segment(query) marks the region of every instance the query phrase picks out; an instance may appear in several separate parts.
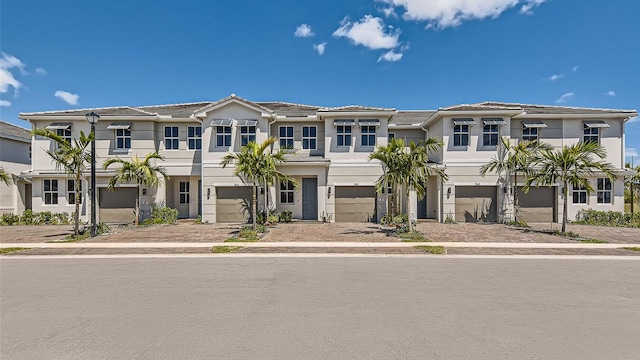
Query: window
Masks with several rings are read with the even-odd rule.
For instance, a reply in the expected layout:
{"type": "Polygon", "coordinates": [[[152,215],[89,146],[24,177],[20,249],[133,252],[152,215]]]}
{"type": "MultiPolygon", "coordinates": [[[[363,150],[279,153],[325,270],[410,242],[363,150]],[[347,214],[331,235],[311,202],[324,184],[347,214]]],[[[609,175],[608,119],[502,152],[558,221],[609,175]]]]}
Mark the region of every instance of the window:
{"type": "Polygon", "coordinates": [[[598,143],[599,141],[599,128],[597,127],[589,127],[585,124],[584,129],[583,141],[586,142],[594,142],[598,143]]]}
{"type": "Polygon", "coordinates": [[[221,147],[227,147],[231,146],[231,127],[229,126],[217,126],[216,129],[216,146],[221,147]]]}
{"type": "MultiPolygon", "coordinates": [[[[73,179],[68,179],[67,182],[67,196],[68,204],[75,204],[76,195],[75,188],[75,180],[73,179]]],[[[82,204],[82,184],[81,180],[78,184],[78,189],[79,203],[82,204]]]]}
{"type": "Polygon", "coordinates": [[[537,141],[538,139],[538,128],[523,128],[522,139],[524,141],[537,141]]]}
{"type": "Polygon", "coordinates": [[[597,203],[602,204],[612,204],[612,184],[610,178],[597,178],[597,203]]]}
{"type": "Polygon", "coordinates": [[[308,149],[313,150],[317,149],[317,130],[316,126],[302,126],[302,149],[308,149]]]}
{"type": "Polygon", "coordinates": [[[32,148],[33,147],[29,146],[28,155],[29,160],[32,160],[32,148]]]}
{"type": "Polygon", "coordinates": [[[499,132],[499,125],[484,125],[483,130],[483,145],[486,146],[497,146],[498,142],[499,132]]]}
{"type": "Polygon", "coordinates": [[[189,198],[189,189],[190,183],[188,182],[179,182],[179,203],[182,204],[189,204],[190,199],[189,198]]]}
{"type": "Polygon", "coordinates": [[[54,204],[58,204],[58,180],[54,179],[43,179],[44,190],[43,188],[44,203],[48,205],[54,204]]]}
{"type": "Polygon", "coordinates": [[[454,125],[454,131],[453,129],[454,135],[453,134],[454,141],[454,146],[468,146],[469,144],[469,125],[454,125]]]}
{"type": "Polygon", "coordinates": [[[293,204],[294,202],[294,186],[292,182],[288,181],[285,181],[280,183],[280,203],[285,204],[293,204]]]}
{"type": "Polygon", "coordinates": [[[395,138],[395,133],[388,133],[388,140],[391,140],[395,138]]]}
{"type": "Polygon", "coordinates": [[[56,134],[62,138],[63,140],[69,144],[71,144],[71,131],[70,127],[68,128],[60,129],[56,129],[56,134]]]}
{"type": "Polygon", "coordinates": [[[250,142],[255,142],[256,140],[256,127],[254,126],[242,126],[240,127],[241,137],[241,146],[245,146],[250,142]]]}
{"type": "Polygon", "coordinates": [[[293,149],[294,145],[294,130],[293,126],[280,126],[279,129],[279,144],[280,148],[286,148],[293,149]]]}
{"type": "Polygon", "coordinates": [[[579,186],[577,187],[573,187],[572,196],[573,194],[573,203],[576,204],[586,204],[587,202],[587,194],[586,187],[584,186],[579,186]]]}
{"type": "Polygon", "coordinates": [[[351,145],[351,138],[352,128],[351,126],[343,125],[338,125],[337,128],[337,146],[344,147],[352,146],[351,145]]]}
{"type": "Polygon", "coordinates": [[[166,126],[164,129],[164,137],[165,149],[168,150],[178,150],[179,146],[178,127],[170,126],[166,126]]]}
{"type": "Polygon", "coordinates": [[[361,126],[361,134],[362,146],[372,147],[375,146],[376,140],[376,126],[361,126]]]}
{"type": "Polygon", "coordinates": [[[202,128],[198,126],[199,127],[193,126],[189,126],[187,129],[187,141],[189,150],[201,150],[201,148],[202,128]]]}
{"type": "Polygon", "coordinates": [[[115,129],[116,150],[117,149],[130,149],[131,147],[131,130],[129,129],[115,129]]]}

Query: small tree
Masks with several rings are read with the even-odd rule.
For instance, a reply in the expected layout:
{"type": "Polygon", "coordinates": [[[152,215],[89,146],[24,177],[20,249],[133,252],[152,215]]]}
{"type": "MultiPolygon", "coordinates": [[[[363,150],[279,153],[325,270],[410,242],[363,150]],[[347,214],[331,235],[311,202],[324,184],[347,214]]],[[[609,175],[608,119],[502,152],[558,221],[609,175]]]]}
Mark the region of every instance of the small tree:
{"type": "Polygon", "coordinates": [[[411,205],[409,199],[411,189],[414,189],[419,197],[423,196],[425,192],[425,184],[431,176],[437,176],[445,180],[448,178],[444,171],[438,168],[429,162],[429,155],[436,151],[443,146],[443,143],[434,138],[430,138],[417,144],[410,142],[407,147],[403,139],[394,138],[385,146],[379,146],[369,157],[369,161],[374,160],[378,160],[382,163],[384,174],[376,181],[375,186],[377,192],[382,193],[386,187],[390,186],[404,187],[407,200],[407,204],[406,209],[408,221],[408,228],[409,232],[413,231],[411,219],[411,205]]]}
{"type": "Polygon", "coordinates": [[[636,184],[640,184],[640,165],[634,167],[630,164],[626,162],[625,167],[635,172],[635,174],[627,177],[627,180],[625,185],[629,187],[630,203],[630,210],[633,218],[634,211],[635,193],[636,188],[635,187],[636,184]]]}
{"type": "Polygon", "coordinates": [[[568,217],[568,191],[569,185],[576,187],[582,187],[586,189],[587,194],[595,191],[588,178],[595,176],[597,172],[603,173],[608,179],[613,180],[617,178],[613,172],[613,168],[611,164],[594,158],[602,159],[606,157],[606,151],[596,142],[588,141],[586,142],[579,142],[570,146],[565,146],[561,149],[556,151],[550,149],[542,150],[533,162],[536,167],[536,171],[531,173],[525,182],[524,189],[526,191],[533,185],[551,186],[558,183],[562,185],[564,202],[563,203],[562,233],[566,231],[566,225],[568,217]]]}
{"type": "Polygon", "coordinates": [[[74,233],[77,237],[79,233],[79,224],[80,202],[81,198],[80,193],[82,177],[91,162],[91,154],[89,146],[94,139],[94,133],[91,132],[87,137],[81,130],[79,139],[74,139],[70,142],[53,132],[47,129],[35,129],[32,135],[42,136],[50,139],[55,142],[55,149],[45,151],[52,158],[58,169],[63,169],[66,174],[74,178],[75,194],[74,233]]]}
{"type": "Polygon", "coordinates": [[[12,180],[11,175],[4,170],[5,169],[0,168],[0,182],[4,183],[7,186],[11,186],[12,182],[12,180]]]}
{"type": "Polygon", "coordinates": [[[495,173],[499,176],[503,175],[508,179],[513,175],[513,193],[514,215],[514,221],[519,221],[519,206],[517,194],[518,175],[523,174],[526,178],[531,172],[531,165],[534,160],[540,151],[553,149],[550,145],[537,141],[521,141],[517,143],[511,143],[508,138],[502,136],[501,141],[498,147],[496,156],[480,168],[480,174],[483,176],[490,172],[495,173]]]}
{"type": "MultiPolygon", "coordinates": [[[[234,175],[244,177],[246,180],[254,183],[252,189],[253,193],[252,220],[254,231],[257,227],[257,216],[258,210],[257,206],[258,198],[258,193],[257,188],[260,183],[268,184],[275,179],[282,181],[291,181],[296,187],[297,185],[294,179],[277,170],[277,165],[284,163],[287,159],[283,156],[291,150],[283,149],[275,153],[271,153],[271,147],[277,140],[274,136],[270,138],[259,144],[255,142],[250,142],[246,145],[241,147],[239,152],[235,153],[228,153],[223,159],[222,164],[223,169],[232,164],[235,166],[234,171],[234,175]]],[[[265,202],[265,206],[269,205],[265,202]]],[[[266,211],[269,211],[267,206],[266,211]]]]}
{"type": "Polygon", "coordinates": [[[103,169],[106,169],[113,164],[120,164],[121,166],[115,170],[115,174],[110,180],[108,186],[109,191],[113,191],[117,184],[135,182],[137,186],[135,225],[139,225],[140,209],[140,188],[142,185],[147,186],[155,186],[161,183],[160,174],[166,181],[169,177],[163,167],[151,164],[152,160],[164,160],[164,158],[156,152],[147,154],[141,161],[137,155],[133,157],[130,161],[124,160],[118,157],[109,159],[103,164],[103,169]]]}

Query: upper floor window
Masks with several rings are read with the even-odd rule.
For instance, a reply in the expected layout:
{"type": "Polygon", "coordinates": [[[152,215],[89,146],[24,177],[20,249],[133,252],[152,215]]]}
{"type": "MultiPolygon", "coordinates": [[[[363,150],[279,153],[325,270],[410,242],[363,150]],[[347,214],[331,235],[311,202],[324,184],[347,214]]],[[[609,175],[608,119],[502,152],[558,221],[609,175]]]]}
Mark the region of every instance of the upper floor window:
{"type": "Polygon", "coordinates": [[[216,146],[221,147],[227,147],[231,146],[231,126],[216,126],[216,146]]]}
{"type": "Polygon", "coordinates": [[[164,129],[164,142],[166,150],[179,150],[179,132],[177,126],[165,126],[164,129]]]}
{"type": "Polygon", "coordinates": [[[594,121],[583,121],[583,142],[594,142],[599,143],[600,133],[602,128],[607,128],[611,126],[604,121],[600,120],[594,121]]]}
{"type": "Polygon", "coordinates": [[[454,125],[453,133],[454,145],[455,146],[468,146],[469,144],[469,125],[454,125]]]}
{"type": "Polygon", "coordinates": [[[283,181],[281,182],[280,183],[280,203],[285,204],[293,204],[294,202],[294,185],[292,182],[288,181],[283,181]]]}
{"type": "Polygon", "coordinates": [[[337,146],[344,147],[346,147],[351,146],[352,130],[352,126],[344,125],[338,125],[336,130],[337,136],[337,146]]]}
{"type": "Polygon", "coordinates": [[[131,149],[131,124],[125,123],[113,123],[106,128],[111,129],[115,131],[115,149],[131,149]]]}
{"type": "Polygon", "coordinates": [[[302,149],[308,149],[313,150],[317,149],[317,126],[302,126],[302,149]]]}
{"type": "Polygon", "coordinates": [[[201,150],[202,144],[201,146],[202,138],[202,128],[199,126],[190,126],[188,127],[187,128],[187,137],[188,149],[191,150],[201,150]]]}
{"type": "Polygon", "coordinates": [[[597,178],[597,203],[604,204],[612,204],[612,184],[610,178],[597,178]]]}
{"type": "Polygon", "coordinates": [[[241,140],[241,146],[245,146],[250,142],[255,142],[256,140],[256,126],[240,126],[241,140]]]}
{"type": "Polygon", "coordinates": [[[538,128],[528,128],[524,127],[523,130],[522,137],[523,141],[537,141],[538,139],[538,128]]]}
{"type": "Polygon", "coordinates": [[[58,179],[43,179],[43,189],[44,203],[48,205],[58,204],[58,179]]]}
{"type": "Polygon", "coordinates": [[[71,144],[72,139],[71,128],[71,124],[69,123],[52,123],[52,124],[46,127],[46,129],[54,133],[58,136],[62,138],[63,140],[69,144],[71,144]]]}
{"type": "Polygon", "coordinates": [[[372,147],[375,146],[376,140],[376,126],[366,125],[365,126],[361,126],[361,142],[362,146],[368,147],[372,147]]]}
{"type": "MultiPolygon", "coordinates": [[[[76,190],[75,186],[76,182],[74,179],[68,179],[67,182],[67,196],[68,204],[75,204],[76,194],[76,190]]],[[[82,183],[81,181],[77,183],[78,185],[78,203],[82,205],[82,183]]]]}
{"type": "Polygon", "coordinates": [[[575,185],[572,190],[573,204],[586,204],[587,202],[587,191],[585,186],[579,186],[575,187],[575,185]]]}
{"type": "Polygon", "coordinates": [[[293,126],[280,126],[279,129],[279,144],[280,148],[286,148],[293,149],[294,145],[294,130],[293,126]]]}
{"type": "Polygon", "coordinates": [[[497,146],[498,142],[499,134],[499,125],[484,125],[483,130],[483,145],[486,146],[497,146]]]}

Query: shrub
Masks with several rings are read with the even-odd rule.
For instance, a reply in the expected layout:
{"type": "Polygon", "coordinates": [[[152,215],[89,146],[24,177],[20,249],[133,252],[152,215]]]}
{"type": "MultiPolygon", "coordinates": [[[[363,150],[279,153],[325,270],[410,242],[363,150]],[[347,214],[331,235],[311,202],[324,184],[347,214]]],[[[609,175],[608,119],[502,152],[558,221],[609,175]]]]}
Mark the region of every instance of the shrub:
{"type": "Polygon", "coordinates": [[[456,224],[456,222],[454,218],[453,218],[451,214],[448,214],[444,222],[446,224],[456,224]]]}
{"type": "Polygon", "coordinates": [[[505,222],[505,225],[523,228],[530,228],[530,227],[526,221],[522,220],[518,220],[516,221],[509,221],[505,222]]]}
{"type": "Polygon", "coordinates": [[[279,216],[280,223],[281,222],[286,223],[290,223],[292,220],[292,211],[288,210],[284,210],[286,211],[281,212],[279,216]]]}
{"type": "Polygon", "coordinates": [[[627,227],[640,227],[640,213],[633,214],[613,211],[599,211],[591,209],[583,209],[578,211],[574,223],[579,224],[604,226],[627,227]]]}
{"type": "Polygon", "coordinates": [[[0,219],[0,224],[3,225],[11,225],[18,224],[21,218],[17,215],[12,213],[3,213],[0,219]]]}
{"type": "Polygon", "coordinates": [[[24,211],[20,219],[20,223],[26,225],[33,225],[35,216],[32,210],[30,209],[28,209],[24,211]]]}
{"type": "Polygon", "coordinates": [[[398,237],[404,242],[426,242],[430,241],[421,233],[416,231],[412,232],[406,232],[398,234],[398,237]]]}
{"type": "Polygon", "coordinates": [[[151,216],[143,221],[142,225],[165,224],[176,224],[178,216],[179,213],[177,209],[166,207],[162,207],[154,206],[151,212],[151,216]]]}

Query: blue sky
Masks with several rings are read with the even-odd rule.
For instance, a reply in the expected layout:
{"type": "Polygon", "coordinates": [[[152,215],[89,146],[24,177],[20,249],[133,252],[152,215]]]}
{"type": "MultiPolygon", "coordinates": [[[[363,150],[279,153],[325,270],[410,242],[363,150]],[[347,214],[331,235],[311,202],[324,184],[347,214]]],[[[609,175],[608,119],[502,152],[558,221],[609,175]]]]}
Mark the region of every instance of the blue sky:
{"type": "MultiPolygon", "coordinates": [[[[558,105],[634,109],[640,108],[640,31],[637,24],[640,2],[633,0],[602,1],[598,0],[356,0],[294,1],[284,0],[188,1],[144,0],[74,1],[3,0],[0,16],[1,32],[0,118],[25,127],[29,125],[16,117],[19,112],[127,105],[148,105],[222,99],[232,93],[256,101],[286,101],[331,106],[354,104],[412,109],[427,109],[486,100],[558,105]]],[[[640,153],[640,119],[627,124],[627,153],[640,153]]]]}

